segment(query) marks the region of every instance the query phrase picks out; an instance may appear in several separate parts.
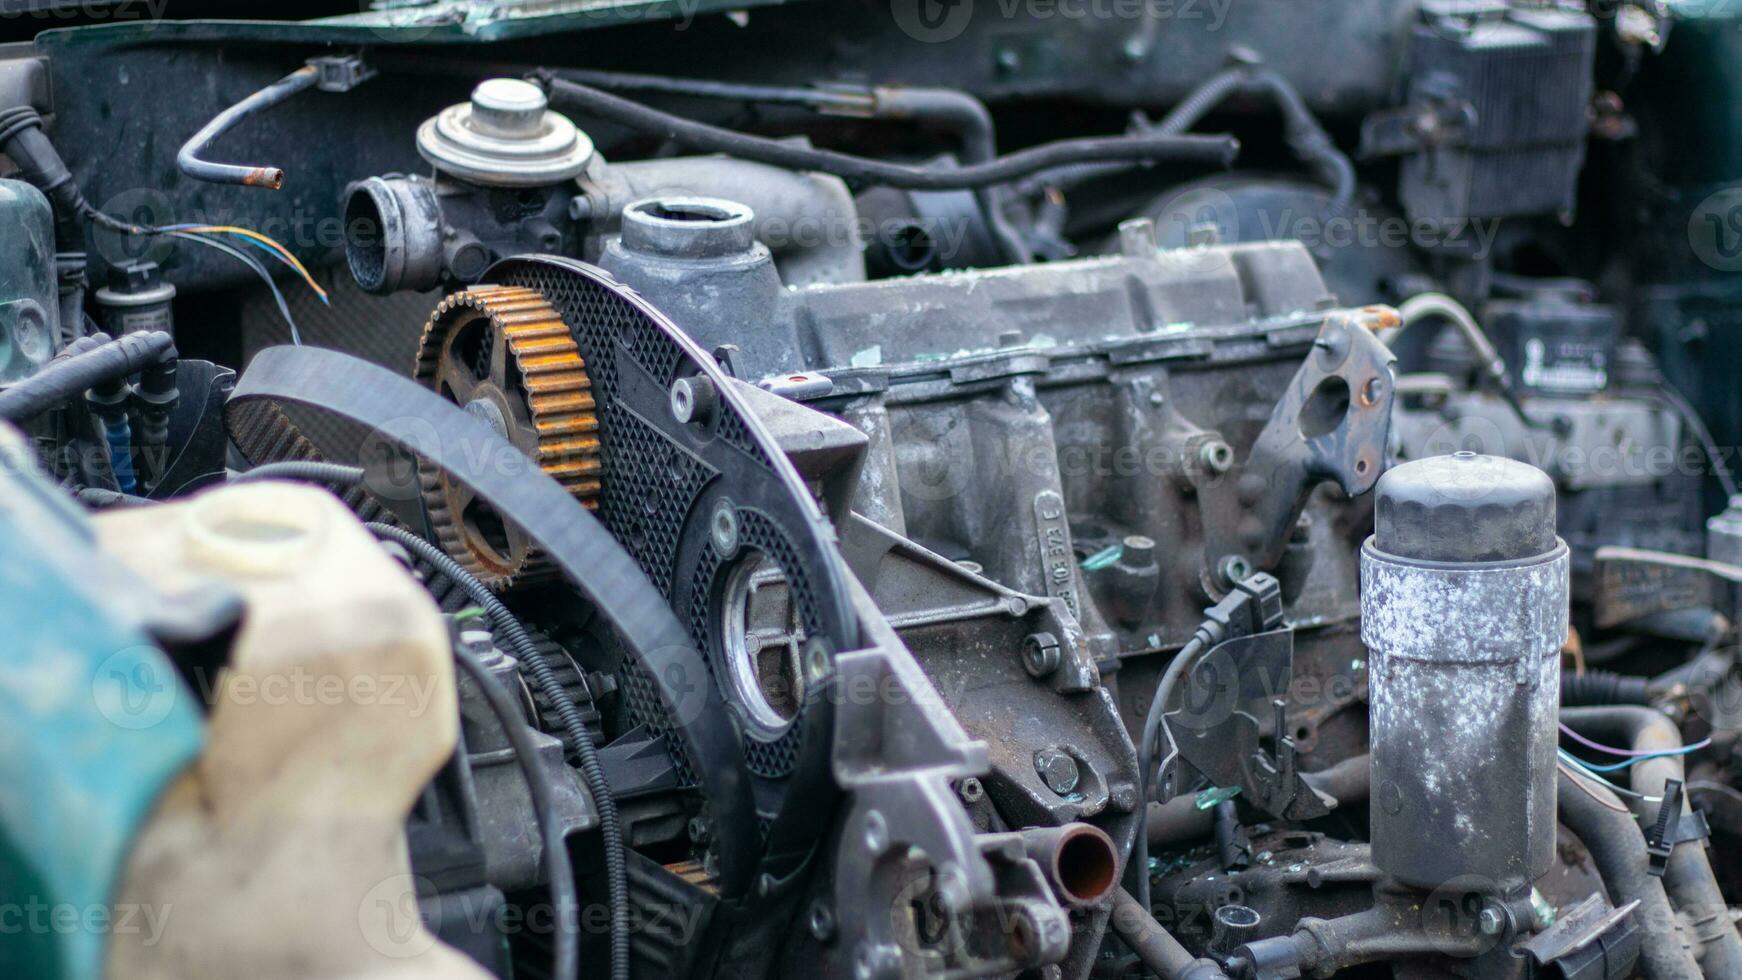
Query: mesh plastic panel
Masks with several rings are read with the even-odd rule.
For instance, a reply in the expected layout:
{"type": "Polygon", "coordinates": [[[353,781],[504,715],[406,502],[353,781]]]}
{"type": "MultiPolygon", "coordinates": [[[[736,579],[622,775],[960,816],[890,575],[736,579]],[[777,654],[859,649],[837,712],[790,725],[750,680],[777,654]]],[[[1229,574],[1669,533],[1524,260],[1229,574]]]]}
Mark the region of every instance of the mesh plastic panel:
{"type": "MultiPolygon", "coordinates": [[[[810,590],[792,586],[794,571],[799,565],[791,543],[773,522],[754,510],[738,509],[741,545],[759,551],[778,564],[787,580],[792,602],[797,606],[806,636],[818,636],[822,629],[820,614],[810,590]]],[[[789,775],[795,766],[802,743],[802,723],[808,704],[801,701],[789,726],[780,737],[770,742],[748,737],[745,743],[746,762],[753,773],[769,778],[779,778],[789,775]]],[[[689,611],[688,624],[698,645],[718,656],[723,655],[708,603],[697,601],[689,611]]],[[[709,596],[722,565],[713,549],[708,549],[694,571],[693,595],[709,596]]]]}
{"type": "MultiPolygon", "coordinates": [[[[676,560],[683,527],[700,494],[720,473],[677,445],[624,402],[619,356],[624,355],[662,392],[669,389],[689,355],[638,308],[608,287],[558,268],[529,264],[514,267],[499,281],[539,290],[572,328],[597,396],[603,470],[598,515],[668,599],[673,595],[676,560]]],[[[779,564],[809,636],[823,634],[820,610],[792,544],[773,521],[756,512],[739,510],[742,544],[758,549],[779,564]]],[[[676,610],[700,648],[718,655],[719,645],[709,606],[720,564],[711,549],[703,549],[705,555],[691,577],[690,608],[676,610]]],[[[621,678],[626,705],[634,721],[656,734],[667,734],[673,727],[659,699],[656,682],[637,666],[627,665],[621,678]]],[[[755,773],[775,779],[790,773],[798,756],[800,727],[797,718],[785,736],[771,743],[747,739],[747,762],[755,773]]],[[[714,435],[767,467],[769,458],[742,420],[729,410],[715,413],[714,435]]],[[[681,781],[694,786],[695,772],[678,739],[668,739],[681,781]]]]}

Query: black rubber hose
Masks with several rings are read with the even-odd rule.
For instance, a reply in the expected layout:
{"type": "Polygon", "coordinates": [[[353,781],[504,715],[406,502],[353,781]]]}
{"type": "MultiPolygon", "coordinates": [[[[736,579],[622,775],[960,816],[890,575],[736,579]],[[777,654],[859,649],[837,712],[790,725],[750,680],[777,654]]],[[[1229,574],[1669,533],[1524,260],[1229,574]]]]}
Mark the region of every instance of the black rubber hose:
{"type": "Polygon", "coordinates": [[[1129,891],[1121,888],[1115,891],[1110,927],[1148,969],[1163,980],[1228,980],[1227,975],[1210,960],[1194,958],[1129,891]]]}
{"type": "Polygon", "coordinates": [[[553,977],[557,980],[579,980],[579,907],[573,871],[562,832],[556,821],[557,809],[554,793],[545,773],[538,765],[537,749],[531,739],[528,721],[523,718],[507,691],[468,650],[455,649],[456,664],[472,679],[499,720],[527,784],[536,820],[540,827],[555,914],[558,922],[553,953],[553,977]]]}
{"type": "Polygon", "coordinates": [[[269,166],[242,166],[205,161],[202,157],[219,138],[246,119],[315,86],[320,78],[319,68],[305,66],[223,111],[191,138],[181,149],[177,157],[178,168],[187,177],[204,182],[261,187],[276,190],[282,187],[285,176],[283,169],[269,166]]]}
{"type": "MultiPolygon", "coordinates": [[[[1616,906],[1637,900],[1642,939],[1639,968],[1647,980],[1699,980],[1703,975],[1690,949],[1683,944],[1674,911],[1662,880],[1647,874],[1648,860],[1643,836],[1632,815],[1605,807],[1574,781],[1574,777],[1560,773],[1557,796],[1560,819],[1585,846],[1616,906]]],[[[1593,786],[1590,792],[1607,793],[1593,786]]]]}
{"type": "Polygon", "coordinates": [[[556,709],[566,735],[573,742],[581,770],[599,814],[611,914],[611,980],[629,980],[630,947],[627,869],[620,819],[615,800],[583,718],[525,628],[501,600],[453,558],[421,537],[391,525],[372,523],[366,526],[378,537],[398,543],[460,587],[487,614],[498,636],[504,639],[535,684],[556,709]]]}
{"type": "Polygon", "coordinates": [[[234,476],[229,482],[236,483],[269,480],[282,480],[313,483],[349,488],[362,484],[366,471],[361,467],[320,461],[294,460],[264,464],[234,476]]]}
{"type": "Polygon", "coordinates": [[[43,130],[43,122],[39,114],[30,106],[19,106],[0,112],[0,149],[19,167],[19,176],[40,190],[51,201],[57,218],[57,240],[63,250],[82,251],[85,244],[79,220],[89,220],[115,231],[125,233],[146,233],[146,229],[119,221],[99,211],[87,201],[66,164],[43,130]]]}
{"type": "MultiPolygon", "coordinates": [[[[1728,906],[1720,890],[1706,850],[1701,842],[1687,842],[1673,848],[1662,882],[1676,909],[1691,920],[1695,938],[1704,950],[1697,958],[1708,977],[1742,977],[1742,937],[1730,919],[1728,906]]],[[[1561,721],[1588,738],[1640,752],[1671,752],[1683,747],[1678,727],[1661,712],[1643,707],[1611,706],[1562,710],[1561,721]]],[[[1645,758],[1631,766],[1632,787],[1637,794],[1660,796],[1668,779],[1684,780],[1684,758],[1673,755],[1645,758]]],[[[1655,820],[1660,805],[1632,797],[1628,801],[1643,826],[1655,820]]],[[[1683,813],[1692,810],[1684,796],[1683,813]]]]}
{"type": "Polygon", "coordinates": [[[653,134],[695,148],[791,169],[821,171],[852,181],[915,190],[972,190],[1005,183],[1044,169],[1087,161],[1106,160],[1200,163],[1226,167],[1238,153],[1238,142],[1227,136],[1175,136],[1140,134],[1059,141],[1023,150],[983,163],[951,168],[909,166],[764,138],[695,121],[563,79],[545,70],[531,77],[546,88],[555,106],[596,116],[638,131],[653,134]]]}
{"type": "Polygon", "coordinates": [[[176,357],[173,339],[167,332],[143,331],[110,341],[85,352],[48,365],[37,373],[0,393],[0,418],[16,423],[27,422],[65,400],[79,396],[96,385],[133,374],[162,359],[176,357]]]}
{"type": "Polygon", "coordinates": [[[1607,670],[1589,670],[1582,675],[1564,671],[1561,676],[1561,706],[1568,707],[1612,705],[1649,705],[1652,685],[1651,679],[1607,670]]]}

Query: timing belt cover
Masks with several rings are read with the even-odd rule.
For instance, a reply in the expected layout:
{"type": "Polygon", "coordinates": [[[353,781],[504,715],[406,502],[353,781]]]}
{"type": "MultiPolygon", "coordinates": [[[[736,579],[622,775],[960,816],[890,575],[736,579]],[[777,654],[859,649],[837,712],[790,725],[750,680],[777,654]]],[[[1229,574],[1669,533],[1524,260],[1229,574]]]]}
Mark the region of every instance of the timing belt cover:
{"type": "MultiPolygon", "coordinates": [[[[485,282],[536,289],[569,325],[583,358],[597,404],[602,470],[597,514],[666,597],[715,672],[730,670],[724,647],[723,594],[732,572],[755,551],[778,564],[807,643],[804,697],[789,725],[775,736],[744,726],[746,761],[755,783],[760,816],[767,824],[768,872],[781,879],[808,853],[830,817],[833,654],[859,648],[859,623],[836,535],[817,500],[718,362],[650,303],[597,268],[573,260],[540,256],[504,260],[486,274],[485,282]],[[706,418],[682,423],[673,416],[670,393],[675,380],[698,376],[709,380],[718,400],[706,418]],[[723,550],[711,532],[723,509],[735,516],[737,543],[723,550]]],[[[714,679],[728,703],[738,707],[722,672],[714,679]]],[[[641,720],[657,731],[665,719],[647,718],[641,720]]]]}

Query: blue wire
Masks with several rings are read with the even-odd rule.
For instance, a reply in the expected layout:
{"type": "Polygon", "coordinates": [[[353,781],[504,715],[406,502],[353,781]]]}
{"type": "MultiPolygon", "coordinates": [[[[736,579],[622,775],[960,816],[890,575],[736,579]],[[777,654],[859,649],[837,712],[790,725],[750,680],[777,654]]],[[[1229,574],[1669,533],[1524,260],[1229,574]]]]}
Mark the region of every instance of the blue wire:
{"type": "Polygon", "coordinates": [[[1625,769],[1636,763],[1650,759],[1682,756],[1703,748],[1710,744],[1709,738],[1678,749],[1653,752],[1629,758],[1617,763],[1600,765],[1589,763],[1580,763],[1588,770],[1595,773],[1606,773],[1625,769]]]}
{"type": "Polygon", "coordinates": [[[282,292],[269,272],[253,257],[223,242],[200,234],[168,230],[169,236],[195,242],[219,250],[242,262],[260,276],[271,291],[281,313],[288,324],[293,345],[301,346],[303,342],[297,325],[282,292]]]}

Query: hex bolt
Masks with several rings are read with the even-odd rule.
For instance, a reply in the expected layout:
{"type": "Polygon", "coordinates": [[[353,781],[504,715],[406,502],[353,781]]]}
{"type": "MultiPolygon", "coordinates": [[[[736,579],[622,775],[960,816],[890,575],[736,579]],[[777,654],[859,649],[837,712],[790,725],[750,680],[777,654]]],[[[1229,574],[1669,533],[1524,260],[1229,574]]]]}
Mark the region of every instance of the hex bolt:
{"type": "Polygon", "coordinates": [[[705,423],[710,420],[717,405],[718,393],[712,381],[703,374],[681,379],[674,382],[669,393],[670,409],[674,418],[681,424],[688,424],[692,422],[705,423]]]}
{"type": "Polygon", "coordinates": [[[1080,773],[1076,760],[1062,749],[1049,748],[1038,751],[1035,755],[1034,760],[1036,771],[1046,786],[1053,792],[1062,797],[1075,791],[1080,781],[1080,773]]]}
{"type": "Polygon", "coordinates": [[[1505,921],[1503,916],[1497,908],[1490,906],[1482,909],[1478,916],[1477,925],[1482,934],[1492,936],[1500,934],[1505,926],[1505,921]]]}
{"type": "Polygon", "coordinates": [[[985,796],[984,786],[976,777],[968,777],[961,780],[957,788],[957,794],[964,803],[971,805],[980,802],[985,796]]]}
{"type": "Polygon", "coordinates": [[[729,500],[721,500],[716,507],[710,525],[711,542],[719,555],[724,558],[735,554],[739,546],[739,524],[735,505],[729,500]]]}
{"type": "Polygon", "coordinates": [[[1021,656],[1024,668],[1032,677],[1039,678],[1047,676],[1059,668],[1062,659],[1059,640],[1055,635],[1049,632],[1037,632],[1024,638],[1021,656]]]}

